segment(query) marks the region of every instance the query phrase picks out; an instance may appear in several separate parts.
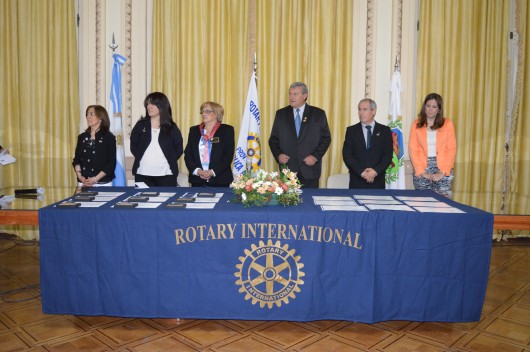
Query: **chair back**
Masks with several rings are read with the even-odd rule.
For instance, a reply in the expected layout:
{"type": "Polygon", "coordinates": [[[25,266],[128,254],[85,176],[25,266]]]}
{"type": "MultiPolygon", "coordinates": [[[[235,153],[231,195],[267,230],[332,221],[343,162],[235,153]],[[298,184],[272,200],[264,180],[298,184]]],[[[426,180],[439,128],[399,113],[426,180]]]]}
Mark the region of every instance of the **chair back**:
{"type": "Polygon", "coordinates": [[[177,179],[177,182],[180,187],[190,187],[190,185],[188,181],[188,174],[183,172],[179,172],[177,179]]]}
{"type": "Polygon", "coordinates": [[[345,174],[344,173],[340,174],[334,174],[329,176],[327,180],[327,188],[344,189],[348,189],[349,187],[349,174],[345,174]]]}

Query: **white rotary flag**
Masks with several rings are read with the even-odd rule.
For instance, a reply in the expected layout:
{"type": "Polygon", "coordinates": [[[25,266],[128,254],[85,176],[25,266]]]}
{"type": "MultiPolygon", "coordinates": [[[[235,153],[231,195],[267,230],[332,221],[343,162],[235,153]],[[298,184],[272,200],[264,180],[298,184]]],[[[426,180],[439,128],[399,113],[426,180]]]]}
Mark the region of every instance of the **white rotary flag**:
{"type": "Polygon", "coordinates": [[[394,151],[393,154],[392,161],[386,172],[385,178],[386,184],[386,189],[406,189],[405,177],[404,154],[402,124],[401,99],[402,86],[401,77],[399,70],[395,70],[391,83],[390,108],[389,106],[388,125],[392,130],[393,146],[394,151]]]}
{"type": "Polygon", "coordinates": [[[261,162],[260,137],[260,116],[258,104],[258,98],[255,72],[253,72],[250,82],[242,119],[241,127],[235,152],[233,171],[234,176],[241,174],[250,169],[256,171],[260,168],[261,162]]]}

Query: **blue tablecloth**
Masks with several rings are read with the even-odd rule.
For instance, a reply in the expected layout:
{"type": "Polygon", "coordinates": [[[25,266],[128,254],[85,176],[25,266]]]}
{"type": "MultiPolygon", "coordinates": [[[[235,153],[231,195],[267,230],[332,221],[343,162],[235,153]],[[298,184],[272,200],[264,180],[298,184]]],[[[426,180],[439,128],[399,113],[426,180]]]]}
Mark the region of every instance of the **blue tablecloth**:
{"type": "MultiPolygon", "coordinates": [[[[44,313],[136,317],[272,320],[306,321],[328,319],[368,322],[391,320],[460,322],[479,320],[487,286],[493,227],[492,214],[451,201],[434,193],[417,191],[304,190],[302,205],[293,207],[274,206],[248,208],[229,202],[233,197],[229,189],[207,189],[214,192],[226,192],[213,210],[169,209],[164,205],[187,192],[202,190],[189,188],[159,189],[165,192],[176,192],[176,196],[155,209],[116,209],[111,205],[139,191],[124,187],[125,194],[99,208],[60,209],[53,205],[39,209],[42,306],[44,313]],[[323,211],[312,200],[313,195],[342,196],[355,194],[432,197],[466,212],[457,214],[379,210],[363,212],[323,211]]],[[[97,191],[117,191],[111,188],[97,191]]]]}

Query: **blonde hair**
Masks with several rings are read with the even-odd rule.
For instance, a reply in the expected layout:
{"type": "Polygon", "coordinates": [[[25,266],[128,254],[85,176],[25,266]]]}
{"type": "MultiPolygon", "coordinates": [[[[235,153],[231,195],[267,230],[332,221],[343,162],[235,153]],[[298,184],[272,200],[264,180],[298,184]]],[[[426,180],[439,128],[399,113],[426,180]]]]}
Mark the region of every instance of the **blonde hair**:
{"type": "Polygon", "coordinates": [[[208,107],[212,109],[216,115],[216,117],[217,121],[222,122],[224,114],[224,110],[223,106],[217,103],[208,101],[210,102],[205,102],[201,104],[200,108],[201,114],[205,107],[208,107]]]}

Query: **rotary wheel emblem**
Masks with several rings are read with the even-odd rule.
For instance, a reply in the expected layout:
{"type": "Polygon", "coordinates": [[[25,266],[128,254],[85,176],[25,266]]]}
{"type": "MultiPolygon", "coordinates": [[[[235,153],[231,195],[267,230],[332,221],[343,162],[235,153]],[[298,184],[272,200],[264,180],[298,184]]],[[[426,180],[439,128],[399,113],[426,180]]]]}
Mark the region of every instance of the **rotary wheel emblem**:
{"type": "Polygon", "coordinates": [[[295,292],[301,292],[299,286],[305,282],[301,279],[305,275],[301,270],[304,266],[300,261],[300,256],[295,256],[295,249],[290,250],[288,245],[281,246],[280,240],[274,243],[269,239],[266,245],[263,241],[259,241],[259,246],[251,244],[251,250],[245,249],[245,256],[239,257],[240,263],[236,265],[238,271],[234,274],[239,279],[235,282],[242,287],[238,291],[245,294],[245,300],[252,300],[252,304],[260,303],[260,309],[267,305],[270,310],[275,303],[278,308],[282,303],[289,304],[289,298],[294,299],[296,298],[295,292]]]}
{"type": "Polygon", "coordinates": [[[260,153],[260,143],[258,135],[255,133],[250,132],[247,138],[247,155],[251,157],[255,155],[259,155],[260,153]]]}

